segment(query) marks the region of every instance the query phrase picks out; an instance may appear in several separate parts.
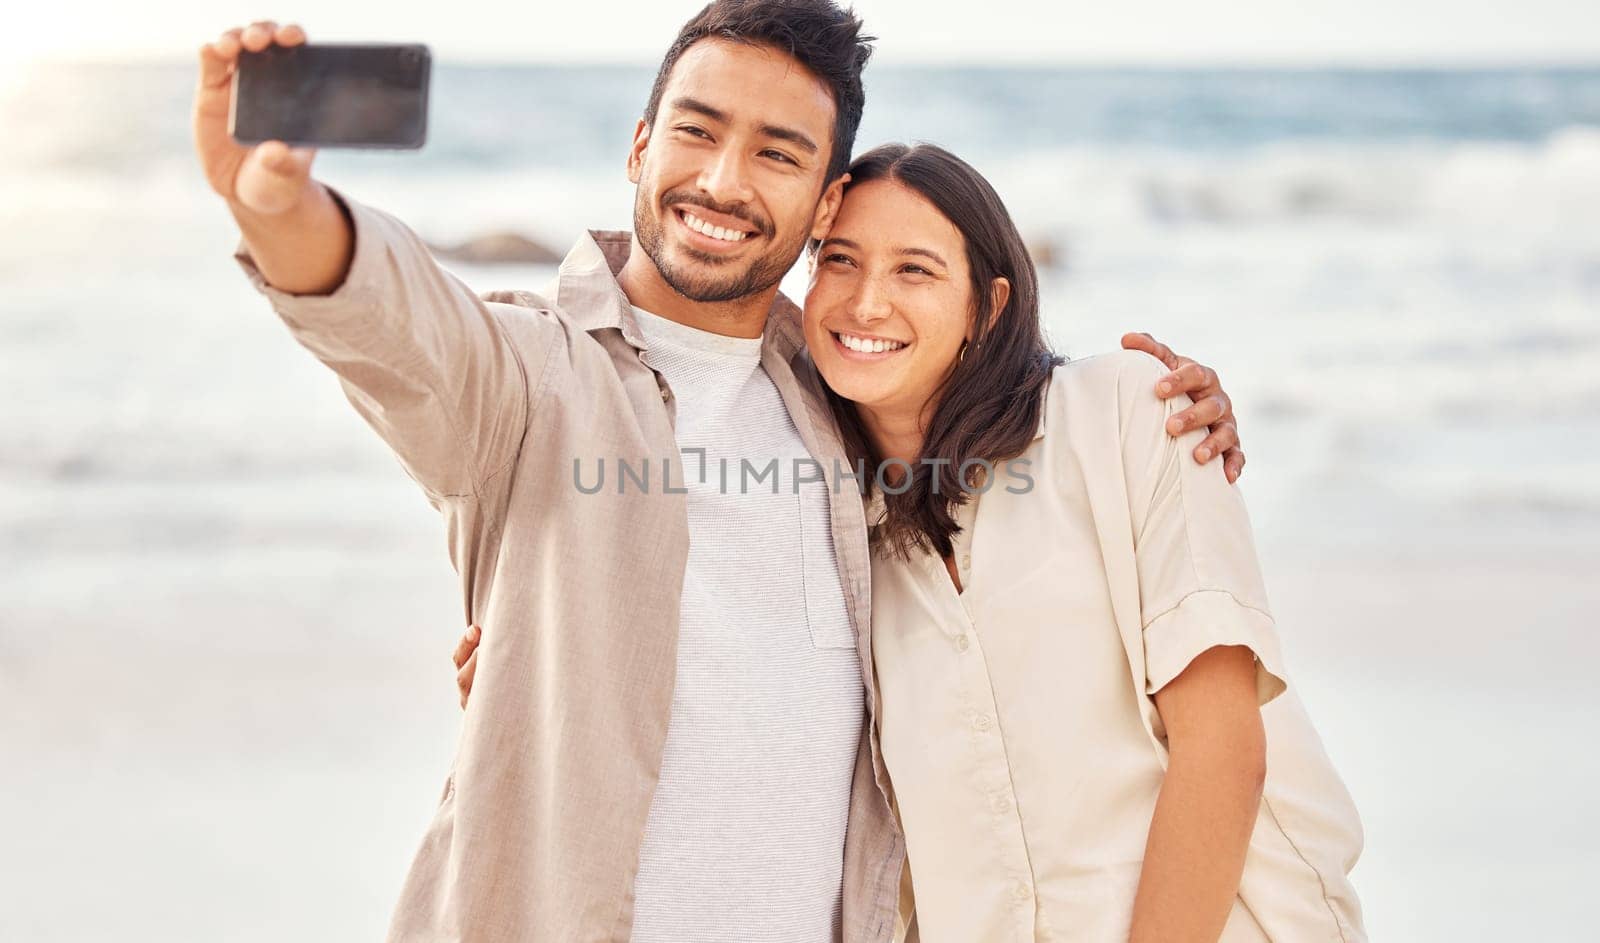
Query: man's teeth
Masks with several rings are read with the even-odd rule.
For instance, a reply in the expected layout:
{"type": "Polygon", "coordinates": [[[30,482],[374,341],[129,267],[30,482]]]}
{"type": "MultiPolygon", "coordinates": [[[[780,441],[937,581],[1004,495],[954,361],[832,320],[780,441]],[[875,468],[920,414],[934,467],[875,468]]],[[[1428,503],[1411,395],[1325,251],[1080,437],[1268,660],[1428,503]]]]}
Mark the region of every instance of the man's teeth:
{"type": "Polygon", "coordinates": [[[855,351],[869,353],[877,353],[897,350],[905,346],[903,342],[866,338],[841,333],[836,335],[844,346],[855,351]]]}
{"type": "Polygon", "coordinates": [[[724,241],[733,242],[740,242],[749,234],[744,231],[731,230],[711,224],[685,211],[683,217],[686,224],[690,228],[705,235],[724,241]]]}

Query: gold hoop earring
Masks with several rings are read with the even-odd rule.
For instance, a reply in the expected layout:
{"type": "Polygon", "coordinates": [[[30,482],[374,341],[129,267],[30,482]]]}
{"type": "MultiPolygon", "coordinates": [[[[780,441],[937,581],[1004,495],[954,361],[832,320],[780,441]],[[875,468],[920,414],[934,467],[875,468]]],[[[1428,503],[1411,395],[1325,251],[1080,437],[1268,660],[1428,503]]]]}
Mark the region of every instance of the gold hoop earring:
{"type": "Polygon", "coordinates": [[[969,341],[964,340],[961,348],[958,354],[958,363],[963,362],[968,349],[970,345],[969,341]]]}

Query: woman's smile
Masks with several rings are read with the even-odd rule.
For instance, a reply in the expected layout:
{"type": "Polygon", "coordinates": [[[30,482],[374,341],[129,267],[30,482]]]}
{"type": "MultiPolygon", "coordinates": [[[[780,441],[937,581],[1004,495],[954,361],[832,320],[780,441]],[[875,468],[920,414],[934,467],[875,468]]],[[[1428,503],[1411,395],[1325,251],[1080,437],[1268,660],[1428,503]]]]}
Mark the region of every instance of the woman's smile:
{"type": "Polygon", "coordinates": [[[851,332],[829,330],[840,355],[851,360],[871,362],[885,360],[908,349],[911,342],[896,340],[874,335],[851,332]]]}

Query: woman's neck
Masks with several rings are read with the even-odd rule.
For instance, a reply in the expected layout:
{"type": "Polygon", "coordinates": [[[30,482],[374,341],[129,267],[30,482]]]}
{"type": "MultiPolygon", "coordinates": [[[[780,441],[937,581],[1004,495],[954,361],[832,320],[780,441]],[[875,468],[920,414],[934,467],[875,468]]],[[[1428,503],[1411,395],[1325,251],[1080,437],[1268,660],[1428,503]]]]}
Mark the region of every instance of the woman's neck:
{"type": "Polygon", "coordinates": [[[880,462],[899,460],[913,467],[922,454],[925,441],[926,420],[932,415],[932,405],[920,411],[888,409],[876,409],[858,404],[856,408],[869,441],[880,462]]]}

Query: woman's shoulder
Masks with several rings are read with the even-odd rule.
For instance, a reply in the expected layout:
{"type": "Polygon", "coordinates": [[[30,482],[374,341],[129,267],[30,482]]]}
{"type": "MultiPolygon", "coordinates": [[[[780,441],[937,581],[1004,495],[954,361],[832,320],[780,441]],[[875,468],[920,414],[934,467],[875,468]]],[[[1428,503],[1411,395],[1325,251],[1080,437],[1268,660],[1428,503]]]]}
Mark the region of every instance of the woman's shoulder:
{"type": "Polygon", "coordinates": [[[1144,352],[1119,349],[1070,360],[1055,368],[1046,397],[1044,426],[1048,429],[1061,424],[1070,425],[1069,417],[1089,411],[1100,413],[1110,409],[1126,419],[1163,422],[1172,404],[1184,397],[1163,401],[1155,394],[1155,385],[1168,371],[1161,361],[1144,352]]]}

